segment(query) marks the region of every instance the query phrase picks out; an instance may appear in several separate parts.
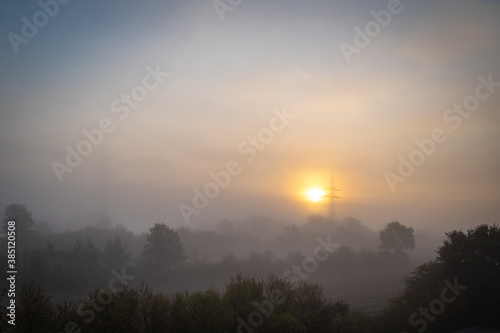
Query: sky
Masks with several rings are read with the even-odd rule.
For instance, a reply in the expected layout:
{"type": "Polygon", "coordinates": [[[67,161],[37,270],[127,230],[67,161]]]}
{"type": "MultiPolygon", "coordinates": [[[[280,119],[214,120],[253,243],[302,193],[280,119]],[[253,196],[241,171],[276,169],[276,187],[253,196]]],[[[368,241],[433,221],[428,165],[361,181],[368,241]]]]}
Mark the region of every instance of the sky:
{"type": "Polygon", "coordinates": [[[208,225],[226,218],[241,222],[253,216],[266,216],[284,223],[303,223],[309,214],[327,214],[328,201],[325,197],[313,203],[304,193],[311,188],[329,188],[332,176],[339,197],[334,205],[338,219],[352,215],[374,230],[395,219],[413,227],[447,230],[500,221],[500,20],[500,2],[491,0],[397,1],[293,0],[71,1],[11,1],[0,3],[0,152],[0,207],[22,202],[33,214],[34,220],[74,229],[81,220],[102,216],[140,233],[159,221],[175,227],[208,225]]]}

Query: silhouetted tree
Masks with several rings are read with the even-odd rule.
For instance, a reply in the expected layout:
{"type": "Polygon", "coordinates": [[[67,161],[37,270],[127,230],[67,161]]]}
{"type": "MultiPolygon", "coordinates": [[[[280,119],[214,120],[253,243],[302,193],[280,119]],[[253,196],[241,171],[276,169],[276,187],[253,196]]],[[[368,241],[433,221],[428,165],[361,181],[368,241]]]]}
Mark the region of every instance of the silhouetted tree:
{"type": "Polygon", "coordinates": [[[71,278],[71,282],[76,282],[77,280],[84,279],[90,283],[89,278],[97,278],[102,271],[100,264],[102,253],[89,238],[88,238],[85,246],[78,238],[73,248],[62,252],[63,266],[63,271],[69,274],[71,278]]]}
{"type": "MultiPolygon", "coordinates": [[[[220,291],[212,287],[207,290],[194,292],[180,292],[170,296],[160,293],[154,293],[144,284],[139,288],[123,287],[116,289],[97,289],[88,294],[87,298],[78,304],[65,302],[54,307],[39,285],[30,284],[24,287],[17,299],[18,310],[15,328],[9,327],[9,332],[55,332],[66,331],[86,333],[129,332],[133,333],[154,332],[183,332],[192,333],[205,332],[209,333],[226,332],[255,332],[272,333],[276,332],[295,333],[320,332],[330,333],[357,332],[370,332],[370,320],[358,312],[353,312],[351,316],[347,304],[342,301],[333,302],[325,298],[322,289],[319,285],[306,282],[293,283],[287,279],[271,275],[264,280],[238,274],[227,283],[224,291],[220,291]]],[[[6,328],[5,318],[0,318],[0,328],[6,328]]],[[[7,309],[0,304],[0,313],[5,315],[7,309]]],[[[6,297],[4,292],[0,297],[6,297]]]]}
{"type": "Polygon", "coordinates": [[[234,230],[234,226],[232,222],[230,220],[226,219],[225,219],[219,223],[217,227],[217,230],[222,233],[225,233],[232,234],[234,230]]]}
{"type": "Polygon", "coordinates": [[[468,286],[459,299],[466,307],[466,315],[459,316],[463,322],[468,321],[465,325],[474,326],[500,327],[500,320],[498,313],[498,303],[500,296],[500,289],[498,285],[500,278],[500,227],[496,225],[490,226],[483,224],[469,230],[465,233],[461,231],[454,231],[446,234],[447,238],[439,249],[437,261],[441,266],[443,276],[450,279],[457,277],[460,284],[468,286]]]}
{"type": "Polygon", "coordinates": [[[29,332],[38,333],[36,332],[44,333],[50,331],[51,322],[53,319],[53,314],[54,308],[50,301],[50,297],[45,295],[41,284],[30,283],[24,286],[23,286],[17,298],[16,327],[16,332],[29,332]]]}
{"type": "Polygon", "coordinates": [[[27,273],[31,280],[43,280],[47,277],[48,273],[48,269],[46,257],[44,254],[43,250],[36,249],[32,249],[29,253],[28,266],[27,273]]]}
{"type": "Polygon", "coordinates": [[[411,227],[407,227],[403,225],[396,221],[395,221],[388,224],[384,230],[380,231],[380,239],[382,243],[379,247],[379,249],[388,250],[393,250],[396,252],[402,252],[406,249],[411,249],[415,248],[415,242],[414,229],[411,227]]]}
{"type": "Polygon", "coordinates": [[[235,323],[238,316],[247,318],[248,314],[255,310],[255,306],[251,303],[255,301],[259,302],[264,300],[264,282],[254,277],[248,277],[240,273],[235,276],[231,277],[229,282],[226,283],[224,301],[233,309],[235,323]]]}
{"type": "Polygon", "coordinates": [[[146,261],[158,268],[163,268],[175,265],[184,259],[185,256],[180,237],[177,232],[164,224],[155,224],[154,227],[149,229],[150,233],[146,238],[147,242],[142,253],[146,261]]]}
{"type": "Polygon", "coordinates": [[[131,259],[131,253],[127,251],[125,246],[123,246],[119,237],[115,237],[113,241],[109,239],[104,246],[103,256],[103,260],[105,265],[108,269],[124,267],[131,259]]]}
{"type": "Polygon", "coordinates": [[[11,204],[6,207],[4,214],[6,216],[3,220],[4,226],[4,230],[7,231],[8,223],[10,221],[16,221],[15,227],[17,232],[23,232],[31,229],[35,222],[34,221],[31,214],[24,205],[20,204],[11,204]]]}
{"type": "Polygon", "coordinates": [[[500,319],[498,315],[498,299],[500,299],[500,289],[497,284],[500,279],[500,230],[498,226],[480,225],[466,233],[459,231],[455,231],[446,234],[447,238],[438,250],[438,255],[436,259],[418,266],[405,281],[406,288],[402,294],[391,301],[390,305],[378,319],[378,332],[400,331],[402,330],[411,331],[441,332],[452,331],[474,326],[500,327],[500,319]],[[431,308],[434,304],[443,304],[443,310],[432,310],[431,320],[424,320],[421,309],[431,308]],[[409,318],[413,315],[411,323],[414,328],[410,329],[409,318]]]}

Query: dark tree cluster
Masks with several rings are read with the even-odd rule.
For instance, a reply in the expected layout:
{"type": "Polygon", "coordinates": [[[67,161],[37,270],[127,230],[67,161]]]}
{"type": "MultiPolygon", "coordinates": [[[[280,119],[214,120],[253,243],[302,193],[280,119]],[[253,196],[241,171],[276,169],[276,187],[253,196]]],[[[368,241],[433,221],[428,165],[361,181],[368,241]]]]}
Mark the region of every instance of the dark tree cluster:
{"type": "MultiPolygon", "coordinates": [[[[41,235],[31,229],[35,224],[32,215],[24,205],[18,204],[11,204],[6,207],[3,221],[6,228],[8,221],[15,221],[16,242],[16,267],[19,272],[18,279],[20,283],[27,283],[31,281],[43,282],[46,288],[51,290],[88,289],[107,281],[112,270],[120,270],[124,267],[129,268],[133,267],[146,270],[159,272],[168,267],[174,267],[185,258],[180,238],[177,232],[163,224],[156,224],[145,237],[142,253],[133,260],[132,254],[119,236],[137,239],[134,235],[119,228],[115,229],[104,230],[99,227],[89,227],[79,232],[66,232],[59,235],[41,235]],[[97,238],[102,239],[100,247],[93,241],[97,238]],[[74,243],[67,243],[69,239],[74,243]]],[[[6,272],[5,250],[0,256],[0,267],[6,272]]],[[[2,248],[6,249],[5,238],[0,243],[2,248]]]]}
{"type": "MultiPolygon", "coordinates": [[[[244,257],[235,255],[229,251],[218,261],[201,260],[196,255],[185,256],[184,241],[189,238],[192,245],[221,240],[249,242],[253,239],[246,234],[236,234],[229,223],[224,223],[223,234],[194,231],[182,228],[178,232],[163,224],[155,224],[146,234],[137,236],[123,228],[113,228],[111,224],[101,221],[97,226],[59,234],[49,233],[43,235],[32,230],[35,224],[30,212],[22,205],[14,204],[6,207],[4,223],[15,220],[19,243],[16,264],[18,270],[17,323],[15,328],[6,326],[5,289],[0,304],[0,330],[16,332],[307,332],[365,332],[369,333],[412,332],[450,332],[474,326],[500,328],[500,321],[497,315],[500,296],[500,228],[496,225],[481,225],[466,232],[456,231],[448,233],[435,259],[418,266],[405,251],[415,248],[414,230],[396,221],[388,224],[380,233],[379,250],[362,249],[355,250],[345,245],[336,247],[335,251],[318,253],[323,259],[314,265],[313,254],[296,249],[284,257],[276,257],[271,250],[263,248],[244,257]],[[387,284],[398,284],[405,275],[403,292],[391,300],[381,314],[371,315],[348,307],[348,301],[331,301],[327,296],[338,295],[345,288],[358,288],[382,279],[387,284]],[[140,277],[118,289],[109,287],[108,281],[125,267],[129,276],[140,277]],[[277,277],[271,272],[288,272],[293,271],[294,278],[277,277]],[[62,302],[53,298],[72,292],[73,297],[62,302]],[[163,293],[153,292],[147,285],[163,293]],[[73,302],[86,296],[82,302],[73,302]]],[[[359,221],[351,217],[338,225],[324,224],[322,218],[314,217],[302,228],[289,224],[273,244],[285,244],[301,242],[305,249],[315,249],[319,243],[312,230],[323,230],[322,236],[331,234],[334,242],[345,236],[361,235],[372,236],[359,221]]],[[[0,269],[7,271],[5,254],[0,254],[0,269]]]]}
{"type": "MultiPolygon", "coordinates": [[[[103,305],[97,308],[88,301],[99,298],[100,290],[94,290],[81,304],[65,303],[54,306],[39,285],[31,284],[24,286],[19,296],[17,324],[10,332],[44,333],[49,332],[90,332],[94,333],[127,332],[134,333],[177,332],[181,333],[222,332],[295,332],[299,333],[318,332],[357,332],[364,326],[369,325],[369,319],[358,312],[350,312],[347,304],[342,301],[333,302],[326,299],[320,285],[309,283],[292,284],[287,280],[271,275],[266,279],[258,279],[237,274],[227,284],[223,291],[211,288],[203,292],[177,293],[169,297],[162,293],[155,293],[145,285],[135,289],[126,287],[120,289],[103,305]],[[279,301],[275,301],[278,294],[279,301]]],[[[3,331],[9,331],[3,316],[0,325],[3,331]]]]}
{"type": "Polygon", "coordinates": [[[410,276],[405,279],[406,288],[400,296],[394,299],[382,315],[377,318],[378,332],[446,332],[471,327],[483,327],[500,328],[499,306],[500,294],[500,288],[498,284],[500,280],[500,230],[499,226],[480,225],[467,231],[455,231],[448,233],[443,245],[437,251],[438,255],[436,259],[421,265],[416,268],[410,276]]]}

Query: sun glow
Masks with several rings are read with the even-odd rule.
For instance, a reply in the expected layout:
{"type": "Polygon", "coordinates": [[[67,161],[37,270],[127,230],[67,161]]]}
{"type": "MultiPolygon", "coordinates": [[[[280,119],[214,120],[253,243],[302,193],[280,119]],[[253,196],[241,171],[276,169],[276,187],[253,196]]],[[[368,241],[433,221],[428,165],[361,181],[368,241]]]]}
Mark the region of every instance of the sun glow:
{"type": "Polygon", "coordinates": [[[325,195],[325,193],[322,189],[316,188],[312,188],[306,192],[306,194],[309,198],[311,201],[316,202],[320,199],[325,195]]]}

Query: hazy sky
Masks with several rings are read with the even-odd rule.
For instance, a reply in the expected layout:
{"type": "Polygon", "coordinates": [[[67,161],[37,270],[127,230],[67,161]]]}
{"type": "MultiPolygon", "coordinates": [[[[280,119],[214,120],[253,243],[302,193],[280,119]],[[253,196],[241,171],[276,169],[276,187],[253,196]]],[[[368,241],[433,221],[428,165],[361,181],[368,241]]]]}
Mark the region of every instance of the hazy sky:
{"type": "Polygon", "coordinates": [[[230,182],[205,207],[189,217],[195,225],[226,219],[244,220],[254,215],[264,215],[285,222],[301,223],[310,213],[326,213],[326,199],[312,204],[303,193],[312,187],[328,187],[332,173],[341,197],[336,205],[339,218],[353,214],[373,229],[393,220],[420,227],[446,229],[488,222],[500,222],[500,84],[500,38],[500,3],[496,1],[397,1],[269,0],[216,1],[204,0],[152,1],[74,1],[56,6],[48,0],[45,11],[34,1],[4,1],[0,6],[1,45],[0,50],[0,90],[1,208],[13,202],[25,204],[37,220],[68,219],[100,212],[138,232],[158,221],[175,226],[186,225],[178,205],[193,206],[194,191],[213,181],[208,173],[223,170],[234,160],[230,182]],[[88,152],[84,130],[90,131],[101,126],[107,130],[90,151],[70,173],[66,158],[67,148],[88,152]],[[398,175],[399,155],[418,164],[411,175],[398,175]],[[428,143],[434,130],[439,142],[425,146],[429,155],[417,152],[416,139],[428,143]],[[387,182],[387,172],[406,181],[387,182]],[[453,109],[454,105],[465,103],[472,111],[453,109]],[[288,119],[275,118],[286,111],[288,119]],[[378,23],[371,11],[379,13],[378,23]],[[59,166],[60,178],[53,166],[59,166]]]}

